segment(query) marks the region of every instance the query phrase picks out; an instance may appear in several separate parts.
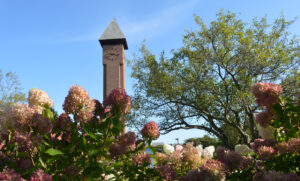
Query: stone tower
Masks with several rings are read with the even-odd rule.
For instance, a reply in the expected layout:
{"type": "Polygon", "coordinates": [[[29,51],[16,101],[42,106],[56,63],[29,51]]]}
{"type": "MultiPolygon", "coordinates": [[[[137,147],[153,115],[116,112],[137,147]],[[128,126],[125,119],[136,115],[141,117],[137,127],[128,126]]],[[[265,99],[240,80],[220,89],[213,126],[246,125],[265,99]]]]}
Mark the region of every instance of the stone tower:
{"type": "Polygon", "coordinates": [[[127,44],[126,39],[115,19],[113,19],[108,26],[100,38],[99,41],[103,49],[103,86],[103,99],[105,99],[113,89],[118,88],[125,88],[125,52],[128,48],[127,44]]]}

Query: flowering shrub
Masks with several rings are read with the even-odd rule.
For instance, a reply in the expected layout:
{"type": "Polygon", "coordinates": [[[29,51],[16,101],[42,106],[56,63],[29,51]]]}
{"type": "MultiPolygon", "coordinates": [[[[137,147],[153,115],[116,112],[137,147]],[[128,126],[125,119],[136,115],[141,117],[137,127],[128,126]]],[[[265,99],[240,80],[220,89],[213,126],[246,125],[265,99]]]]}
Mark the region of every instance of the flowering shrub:
{"type": "Polygon", "coordinates": [[[206,163],[206,161],[212,158],[214,150],[214,146],[210,146],[203,149],[201,145],[194,147],[192,143],[187,143],[184,147],[180,145],[176,145],[176,148],[170,145],[166,144],[163,145],[163,149],[164,153],[156,153],[155,157],[156,163],[155,168],[160,172],[162,176],[165,180],[169,180],[180,179],[185,175],[191,170],[196,169],[200,169],[200,167],[206,163]]]}
{"type": "Polygon", "coordinates": [[[115,89],[104,101],[104,108],[98,100],[91,100],[87,92],[81,87],[76,85],[71,87],[63,105],[64,112],[56,120],[50,108],[53,106],[53,102],[45,92],[35,88],[29,91],[28,105],[22,104],[16,104],[11,107],[7,107],[1,110],[0,125],[0,180],[24,180],[39,181],[62,180],[103,180],[107,179],[116,180],[141,180],[146,177],[152,180],[161,180],[160,172],[155,169],[148,167],[151,163],[150,155],[145,153],[146,146],[150,147],[151,141],[158,138],[159,132],[156,123],[152,122],[145,126],[145,131],[142,131],[144,139],[137,142],[135,133],[131,132],[124,133],[124,114],[129,113],[130,109],[130,98],[126,94],[124,89],[115,89]]]}
{"type": "Polygon", "coordinates": [[[227,180],[252,180],[259,181],[268,180],[273,181],[277,180],[288,181],[300,180],[299,173],[300,175],[300,153],[299,155],[300,147],[299,131],[300,125],[300,106],[295,104],[295,101],[287,99],[280,99],[280,94],[282,93],[282,89],[280,85],[269,83],[257,83],[252,86],[253,95],[256,97],[256,101],[259,106],[264,106],[265,110],[255,115],[259,134],[262,138],[256,139],[251,144],[252,150],[243,146],[236,146],[236,152],[240,153],[238,154],[220,147],[217,151],[217,156],[220,161],[224,163],[227,170],[227,180]]]}

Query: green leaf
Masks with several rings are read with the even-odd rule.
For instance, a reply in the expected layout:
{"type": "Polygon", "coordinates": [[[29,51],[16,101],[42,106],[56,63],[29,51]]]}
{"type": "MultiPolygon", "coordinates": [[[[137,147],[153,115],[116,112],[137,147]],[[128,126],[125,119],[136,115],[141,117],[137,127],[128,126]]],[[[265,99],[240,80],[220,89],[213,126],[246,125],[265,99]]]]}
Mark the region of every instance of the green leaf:
{"type": "Polygon", "coordinates": [[[49,121],[50,119],[53,124],[55,120],[54,121],[54,117],[52,111],[48,108],[45,108],[42,113],[42,116],[49,119],[49,121]]]}
{"type": "Polygon", "coordinates": [[[92,157],[98,154],[100,151],[99,149],[92,149],[94,150],[90,150],[88,154],[89,157],[92,157]]]}
{"type": "Polygon", "coordinates": [[[47,168],[41,157],[39,157],[39,162],[41,163],[42,167],[47,168]]]}
{"type": "Polygon", "coordinates": [[[44,152],[52,156],[60,155],[65,154],[59,150],[51,148],[47,150],[44,152]]]}
{"type": "Polygon", "coordinates": [[[120,130],[116,127],[114,127],[110,130],[112,131],[113,135],[118,136],[120,134],[120,130]]]}

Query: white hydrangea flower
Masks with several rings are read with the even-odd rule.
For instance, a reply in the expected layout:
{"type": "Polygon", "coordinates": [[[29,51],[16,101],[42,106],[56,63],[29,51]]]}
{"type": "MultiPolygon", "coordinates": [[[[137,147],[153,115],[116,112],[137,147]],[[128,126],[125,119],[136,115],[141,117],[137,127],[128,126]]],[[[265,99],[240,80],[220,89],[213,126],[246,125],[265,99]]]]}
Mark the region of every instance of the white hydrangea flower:
{"type": "Polygon", "coordinates": [[[202,155],[203,147],[201,144],[195,147],[197,151],[201,158],[202,155]]]}
{"type": "Polygon", "coordinates": [[[50,107],[53,107],[54,105],[53,101],[50,99],[47,93],[37,88],[32,88],[31,90],[30,88],[28,99],[29,107],[33,107],[44,106],[42,105],[46,104],[50,107]]]}
{"type": "Polygon", "coordinates": [[[164,152],[168,155],[174,152],[175,150],[173,146],[166,144],[164,144],[163,147],[164,152]]]}
{"type": "Polygon", "coordinates": [[[210,146],[206,147],[202,152],[202,156],[205,158],[208,158],[209,159],[213,157],[213,154],[215,150],[214,146],[210,146]]]}
{"type": "Polygon", "coordinates": [[[112,174],[107,175],[103,174],[101,175],[105,177],[105,180],[110,180],[114,178],[116,177],[112,174]]]}
{"type": "Polygon", "coordinates": [[[275,128],[271,126],[270,125],[265,128],[259,125],[258,126],[259,135],[264,139],[272,139],[274,138],[273,134],[275,130],[275,128]]]}
{"type": "Polygon", "coordinates": [[[241,155],[245,155],[249,154],[253,152],[253,150],[249,148],[246,144],[238,144],[236,145],[235,146],[235,152],[239,153],[241,155]]]}

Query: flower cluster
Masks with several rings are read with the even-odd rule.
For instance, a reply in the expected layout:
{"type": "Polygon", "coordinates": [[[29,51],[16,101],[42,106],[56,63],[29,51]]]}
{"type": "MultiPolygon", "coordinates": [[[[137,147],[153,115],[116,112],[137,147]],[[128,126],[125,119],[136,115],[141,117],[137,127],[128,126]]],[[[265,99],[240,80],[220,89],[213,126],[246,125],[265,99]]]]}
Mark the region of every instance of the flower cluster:
{"type": "Polygon", "coordinates": [[[31,123],[32,122],[32,118],[34,114],[35,111],[31,108],[24,104],[17,103],[13,105],[12,108],[11,112],[8,112],[8,114],[12,113],[12,120],[10,120],[13,128],[19,131],[26,131],[31,123]]]}
{"type": "Polygon", "coordinates": [[[155,158],[157,165],[165,165],[167,162],[169,158],[167,155],[159,152],[158,151],[155,155],[155,158]]]}
{"type": "Polygon", "coordinates": [[[220,181],[224,181],[225,179],[225,171],[222,163],[216,160],[210,159],[205,164],[201,166],[199,170],[197,169],[192,170],[188,172],[185,176],[181,178],[181,181],[196,181],[201,180],[220,181]]]}
{"type": "Polygon", "coordinates": [[[155,140],[158,139],[159,135],[160,137],[160,133],[157,125],[156,122],[152,121],[148,122],[148,123],[144,125],[144,127],[141,132],[143,137],[149,139],[155,140]]]}
{"type": "Polygon", "coordinates": [[[214,147],[212,146],[207,147],[203,150],[202,145],[199,145],[195,147],[194,148],[193,143],[188,143],[184,146],[178,145],[177,144],[175,149],[174,146],[173,146],[166,144],[163,145],[163,150],[165,154],[161,153],[157,153],[155,156],[156,160],[156,166],[162,169],[164,168],[168,170],[172,170],[176,172],[176,176],[179,178],[185,175],[189,170],[193,169],[197,169],[199,168],[206,163],[206,161],[212,158],[213,153],[214,151],[214,147]]]}
{"type": "Polygon", "coordinates": [[[261,106],[266,106],[268,107],[278,102],[278,98],[281,93],[282,93],[282,89],[280,85],[275,84],[271,83],[257,83],[252,86],[252,92],[253,94],[256,98],[257,104],[261,106]]]}
{"type": "Polygon", "coordinates": [[[175,151],[175,150],[173,146],[168,144],[164,144],[163,147],[163,151],[168,155],[169,155],[175,151]]]}
{"type": "Polygon", "coordinates": [[[271,122],[271,121],[274,117],[274,115],[269,112],[271,111],[265,111],[255,114],[255,118],[257,123],[262,127],[267,127],[271,122]]]}
{"type": "Polygon", "coordinates": [[[71,127],[72,121],[70,117],[65,113],[62,113],[58,118],[57,120],[56,118],[56,129],[61,129],[65,131],[71,131],[71,127]]]}
{"type": "Polygon", "coordinates": [[[255,153],[256,151],[256,154],[261,146],[266,146],[271,147],[275,146],[276,142],[272,139],[264,139],[266,140],[262,139],[258,138],[259,139],[255,139],[253,143],[251,143],[251,146],[255,153]]]}
{"type": "Polygon", "coordinates": [[[171,181],[176,180],[177,176],[176,178],[176,173],[172,167],[168,165],[163,165],[165,166],[155,166],[155,168],[160,174],[165,181],[171,181]]]}
{"type": "Polygon", "coordinates": [[[201,157],[198,152],[196,148],[194,147],[192,143],[188,143],[185,145],[185,149],[184,147],[182,155],[182,160],[185,164],[190,166],[190,168],[194,169],[200,166],[201,162],[201,157]]]}
{"type": "Polygon", "coordinates": [[[51,176],[45,173],[44,172],[42,169],[39,169],[35,171],[31,177],[30,181],[52,181],[52,180],[51,176]]]}
{"type": "Polygon", "coordinates": [[[125,89],[121,88],[116,88],[106,97],[103,103],[106,108],[111,108],[115,109],[117,108],[120,112],[125,113],[129,113],[131,108],[131,101],[130,97],[126,94],[125,89]]]}
{"type": "Polygon", "coordinates": [[[120,136],[117,141],[117,142],[110,145],[109,151],[112,158],[116,159],[121,155],[126,153],[126,150],[130,150],[133,151],[136,147],[136,143],[135,145],[136,140],[136,136],[134,132],[127,132],[127,133],[120,135],[120,136]]]}
{"type": "Polygon", "coordinates": [[[10,169],[7,169],[1,172],[0,173],[0,180],[7,181],[25,181],[25,179],[21,178],[21,175],[16,173],[15,171],[10,169]]]}
{"type": "Polygon", "coordinates": [[[253,150],[248,147],[247,145],[243,144],[239,144],[235,145],[235,152],[239,153],[241,155],[247,155],[254,152],[253,151],[253,150]]]}
{"type": "Polygon", "coordinates": [[[137,154],[134,158],[133,156],[132,163],[134,165],[144,165],[142,164],[150,165],[152,162],[150,156],[150,154],[144,152],[142,153],[137,154]]]}
{"type": "Polygon", "coordinates": [[[32,125],[35,127],[37,127],[39,133],[44,134],[49,134],[52,130],[53,126],[51,122],[48,118],[44,118],[41,114],[36,113],[34,114],[32,119],[33,119],[32,125]]]}
{"type": "Polygon", "coordinates": [[[259,148],[258,153],[259,157],[261,160],[265,160],[269,159],[273,156],[275,155],[275,150],[271,147],[263,146],[259,148]]]}
{"type": "Polygon", "coordinates": [[[53,101],[50,99],[47,93],[37,88],[32,88],[29,92],[28,100],[29,106],[40,113],[42,113],[43,109],[43,106],[53,107],[54,105],[53,101]]]}
{"type": "MultiPolygon", "coordinates": [[[[68,94],[66,98],[65,99],[63,106],[63,110],[68,114],[72,114],[76,113],[82,108],[86,108],[86,110],[81,113],[82,114],[87,114],[85,111],[90,111],[91,113],[94,109],[94,104],[92,100],[91,101],[87,91],[82,88],[81,86],[73,85],[70,89],[68,94]]],[[[80,118],[83,117],[85,116],[80,116],[80,118]]]]}
{"type": "Polygon", "coordinates": [[[218,147],[216,153],[217,151],[217,156],[218,160],[222,162],[225,166],[227,170],[232,171],[236,169],[240,168],[241,160],[242,160],[242,156],[234,151],[232,151],[222,147],[218,147]]]}

